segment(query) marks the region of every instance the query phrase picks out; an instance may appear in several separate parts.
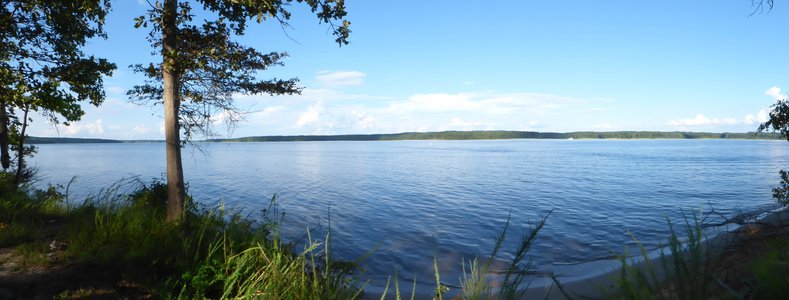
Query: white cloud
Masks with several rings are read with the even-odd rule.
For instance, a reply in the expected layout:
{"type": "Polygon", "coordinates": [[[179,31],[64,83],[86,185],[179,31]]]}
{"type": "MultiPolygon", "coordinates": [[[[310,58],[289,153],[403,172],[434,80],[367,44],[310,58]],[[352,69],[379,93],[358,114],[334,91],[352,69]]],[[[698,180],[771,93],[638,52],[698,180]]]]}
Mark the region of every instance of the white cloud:
{"type": "Polygon", "coordinates": [[[768,111],[765,109],[763,109],[758,112],[757,117],[758,122],[763,123],[768,121],[768,111]]]}
{"type": "Polygon", "coordinates": [[[418,94],[410,97],[405,101],[398,101],[389,106],[389,110],[396,112],[407,113],[416,111],[437,112],[466,111],[478,110],[482,104],[471,100],[472,96],[468,94],[418,94]]]}
{"type": "Polygon", "coordinates": [[[749,114],[744,117],[743,122],[744,124],[751,125],[756,123],[756,116],[755,118],[753,114],[749,114]]]}
{"type": "Polygon", "coordinates": [[[604,124],[600,124],[592,125],[592,128],[596,129],[605,130],[611,130],[616,129],[616,127],[611,125],[612,124],[605,123],[604,124]]]}
{"type": "Polygon", "coordinates": [[[787,95],[783,93],[782,93],[780,88],[776,86],[774,86],[765,91],[765,94],[771,97],[777,101],[780,100],[785,100],[787,99],[787,95]]]}
{"type": "Polygon", "coordinates": [[[365,73],[357,71],[339,71],[331,72],[327,71],[323,71],[318,73],[316,79],[321,85],[329,87],[355,86],[362,85],[364,77],[366,77],[365,73]]]}
{"type": "Polygon", "coordinates": [[[359,129],[365,130],[374,127],[374,123],[375,119],[367,113],[362,111],[354,111],[350,114],[356,118],[356,122],[354,126],[355,127],[359,129]]]}
{"type": "MultiPolygon", "coordinates": [[[[211,123],[215,126],[219,125],[223,123],[227,125],[232,125],[239,123],[245,116],[243,112],[237,112],[230,110],[225,110],[215,115],[210,117],[211,123]]],[[[234,126],[227,126],[232,127],[234,126]]]]}
{"type": "Polygon", "coordinates": [[[144,135],[151,131],[151,130],[148,126],[142,125],[135,125],[132,129],[132,131],[136,134],[140,135],[144,135]]]}
{"type": "Polygon", "coordinates": [[[672,120],[667,123],[671,126],[682,127],[688,126],[689,127],[711,125],[734,125],[739,124],[737,120],[733,118],[725,118],[721,119],[717,118],[713,118],[711,119],[706,117],[702,114],[697,114],[695,118],[689,118],[672,120]]]}
{"type": "Polygon", "coordinates": [[[510,93],[506,94],[486,93],[462,93],[456,94],[434,93],[432,94],[418,94],[411,96],[404,101],[392,102],[387,110],[394,113],[403,113],[426,112],[432,113],[453,112],[472,112],[502,115],[523,112],[543,114],[549,111],[586,102],[582,100],[551,95],[531,93],[510,93]]]}
{"type": "Polygon", "coordinates": [[[742,122],[744,124],[748,125],[752,125],[758,123],[763,123],[767,121],[768,119],[768,113],[766,109],[762,109],[754,116],[753,114],[749,114],[745,116],[742,122]]]}
{"type": "Polygon", "coordinates": [[[498,125],[497,123],[490,123],[478,121],[464,121],[459,118],[455,117],[451,119],[449,126],[451,127],[458,128],[465,130],[480,129],[491,129],[498,125]]]}
{"type": "Polygon", "coordinates": [[[272,116],[285,110],[286,107],[281,105],[276,105],[278,106],[271,106],[258,111],[250,112],[247,115],[247,120],[251,120],[271,117],[272,116]]]}
{"type": "Polygon", "coordinates": [[[296,127],[303,127],[307,125],[319,122],[324,109],[323,101],[318,100],[315,104],[308,107],[306,111],[300,115],[296,123],[296,127]]]}
{"type": "Polygon", "coordinates": [[[97,120],[89,123],[75,122],[70,123],[68,126],[64,126],[65,131],[64,134],[68,136],[75,136],[75,135],[87,133],[87,135],[94,136],[100,135],[104,133],[103,121],[100,119],[97,120]]]}
{"type": "Polygon", "coordinates": [[[125,95],[126,90],[124,88],[117,86],[108,86],[107,88],[106,86],[106,91],[112,94],[119,95],[125,95]]]}

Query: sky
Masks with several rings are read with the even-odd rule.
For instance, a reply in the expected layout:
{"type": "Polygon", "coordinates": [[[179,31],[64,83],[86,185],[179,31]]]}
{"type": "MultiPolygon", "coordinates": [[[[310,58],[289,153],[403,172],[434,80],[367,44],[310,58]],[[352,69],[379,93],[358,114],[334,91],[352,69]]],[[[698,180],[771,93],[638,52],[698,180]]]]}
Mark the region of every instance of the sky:
{"type": "MultiPolygon", "coordinates": [[[[284,65],[261,73],[259,79],[298,77],[303,93],[294,96],[236,95],[236,105],[248,113],[233,130],[222,127],[222,115],[216,115],[217,131],[224,137],[390,133],[445,130],[606,131],[633,130],[731,132],[752,132],[766,119],[769,107],[789,89],[789,39],[785,38],[789,20],[789,1],[777,0],[774,9],[755,13],[751,0],[667,0],[663,1],[585,0],[549,1],[489,1],[411,0],[389,1],[345,0],[352,32],[349,45],[338,47],[327,24],[323,24],[302,4],[293,3],[291,27],[283,29],[277,22],[253,23],[241,42],[262,52],[280,51],[289,53],[284,65]]],[[[44,117],[35,116],[29,135],[116,139],[163,139],[163,107],[132,104],[124,92],[143,81],[143,77],[132,72],[128,65],[159,61],[146,40],[146,29],[135,29],[133,18],[143,15],[149,7],[147,1],[116,0],[106,22],[107,39],[91,40],[84,50],[88,54],[106,58],[119,66],[112,76],[104,79],[107,98],[99,108],[84,104],[86,116],[69,126],[49,124],[44,117]]]]}

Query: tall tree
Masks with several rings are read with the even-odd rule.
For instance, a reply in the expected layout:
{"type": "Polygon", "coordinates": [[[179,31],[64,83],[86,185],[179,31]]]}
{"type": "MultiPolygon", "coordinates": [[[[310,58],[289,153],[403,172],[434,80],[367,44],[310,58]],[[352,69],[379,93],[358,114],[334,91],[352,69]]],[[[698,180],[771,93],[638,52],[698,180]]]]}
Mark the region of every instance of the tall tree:
{"type": "Polygon", "coordinates": [[[106,60],[86,55],[81,49],[89,39],[97,37],[106,38],[103,25],[110,6],[109,0],[0,0],[0,164],[5,169],[10,168],[9,144],[14,144],[17,152],[17,182],[25,166],[23,158],[30,148],[25,146],[25,130],[29,121],[28,114],[31,110],[39,112],[55,124],[78,121],[85,113],[79,103],[86,101],[98,107],[105,98],[102,76],[110,76],[116,66],[106,60]],[[21,118],[15,114],[17,110],[24,114],[21,118]]]}
{"type": "Polygon", "coordinates": [[[159,104],[164,106],[168,194],[167,221],[172,222],[181,220],[184,210],[185,189],[180,148],[196,133],[207,135],[212,135],[212,117],[222,114],[225,120],[231,122],[238,120],[240,111],[233,105],[232,94],[295,94],[301,91],[295,78],[260,80],[256,79],[256,75],[272,66],[281,65],[286,53],[273,52],[265,54],[232,40],[244,35],[249,21],[263,22],[272,19],[286,27],[291,15],[289,8],[292,3],[305,3],[318,18],[319,22],[328,24],[332,29],[338,44],[342,46],[348,43],[350,22],[343,19],[346,15],[344,0],[200,0],[192,1],[203,5],[200,20],[196,19],[189,1],[165,0],[151,5],[147,14],[136,19],[135,28],[150,28],[148,39],[157,55],[161,55],[162,63],[144,65],[140,64],[131,66],[134,70],[145,75],[148,79],[141,85],[135,86],[126,93],[136,102],[159,104]],[[212,15],[213,19],[205,19],[203,14],[212,15]]]}

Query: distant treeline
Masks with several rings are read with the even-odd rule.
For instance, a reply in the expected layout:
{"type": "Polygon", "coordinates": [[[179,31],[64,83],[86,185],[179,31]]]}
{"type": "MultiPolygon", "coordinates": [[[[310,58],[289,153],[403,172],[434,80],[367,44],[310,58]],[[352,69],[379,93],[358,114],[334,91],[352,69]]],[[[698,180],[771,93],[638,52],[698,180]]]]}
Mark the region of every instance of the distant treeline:
{"type": "Polygon", "coordinates": [[[151,143],[164,142],[161,140],[120,140],[108,139],[86,138],[77,138],[55,137],[37,137],[31,136],[26,138],[25,142],[29,144],[69,144],[92,143],[151,143]]]}
{"type": "Polygon", "coordinates": [[[668,132],[646,131],[618,131],[616,132],[576,132],[566,133],[567,138],[582,139],[763,139],[774,140],[783,139],[779,133],[764,132],[758,133],[754,132],[742,133],[719,133],[697,132],[668,132]]]}
{"type": "MultiPolygon", "coordinates": [[[[403,140],[473,140],[496,139],[751,139],[774,140],[784,139],[777,133],[757,133],[753,132],[743,133],[674,132],[638,131],[595,132],[589,131],[561,133],[551,132],[517,131],[445,131],[441,132],[413,132],[389,134],[320,135],[276,136],[262,136],[205,140],[209,142],[277,142],[300,141],[380,141],[403,140]]],[[[34,137],[30,136],[26,141],[31,144],[82,143],[136,143],[163,142],[160,140],[123,140],[84,138],[47,137],[34,137]]]]}
{"type": "Polygon", "coordinates": [[[31,136],[26,138],[25,142],[29,144],[47,144],[70,143],[119,143],[124,142],[119,140],[104,139],[86,138],[74,138],[52,137],[37,137],[31,136]]]}
{"type": "Polygon", "coordinates": [[[262,136],[225,139],[212,139],[208,142],[275,142],[298,141],[378,141],[401,140],[471,140],[494,139],[628,139],[783,139],[778,133],[722,133],[635,131],[599,132],[586,131],[582,132],[557,133],[553,132],[517,131],[444,131],[442,132],[413,132],[390,134],[364,134],[342,135],[309,135],[287,136],[262,136]]]}

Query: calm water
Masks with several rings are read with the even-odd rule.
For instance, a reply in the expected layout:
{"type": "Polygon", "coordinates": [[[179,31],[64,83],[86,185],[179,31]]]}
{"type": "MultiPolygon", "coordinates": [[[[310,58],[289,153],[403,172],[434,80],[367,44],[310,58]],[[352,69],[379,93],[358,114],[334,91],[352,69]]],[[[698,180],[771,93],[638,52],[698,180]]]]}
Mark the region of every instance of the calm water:
{"type": "MultiPolygon", "coordinates": [[[[512,214],[510,239],[503,250],[511,251],[531,222],[553,211],[532,252],[536,269],[543,270],[621,253],[624,244],[631,244],[630,231],[650,248],[666,238],[666,217],[679,220],[681,210],[706,209],[711,202],[715,210],[729,215],[773,204],[770,189],[778,183],[777,171],[789,166],[789,143],[778,141],[677,140],[500,140],[492,141],[311,142],[202,144],[206,154],[185,148],[184,166],[190,192],[202,203],[225,203],[253,213],[267,206],[272,195],[277,194],[286,216],[285,235],[293,240],[301,237],[309,226],[319,233],[325,233],[329,208],[336,257],[353,259],[380,245],[367,264],[368,275],[389,275],[397,269],[401,278],[417,278],[419,282],[431,283],[434,252],[440,258],[439,265],[450,282],[456,278],[461,258],[486,255],[491,249],[495,233],[502,229],[508,213],[512,214]]],[[[42,176],[41,184],[66,182],[74,175],[78,176],[70,191],[77,197],[99,191],[124,177],[139,176],[144,179],[159,177],[164,171],[164,143],[134,144],[41,145],[33,161],[42,176]]]]}

